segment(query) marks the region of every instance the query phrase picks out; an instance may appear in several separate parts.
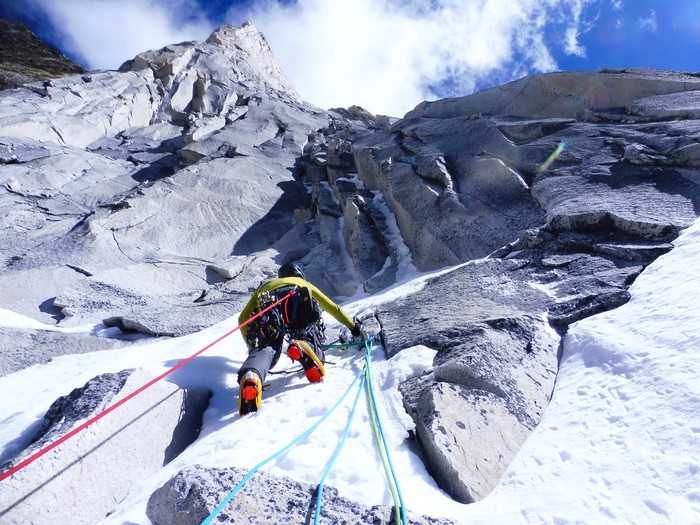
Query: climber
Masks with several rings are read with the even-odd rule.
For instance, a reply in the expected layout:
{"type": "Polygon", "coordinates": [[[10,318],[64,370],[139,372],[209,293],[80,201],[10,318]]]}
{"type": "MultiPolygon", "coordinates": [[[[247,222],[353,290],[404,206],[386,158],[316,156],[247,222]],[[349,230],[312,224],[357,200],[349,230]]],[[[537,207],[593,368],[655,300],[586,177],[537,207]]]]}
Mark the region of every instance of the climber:
{"type": "Polygon", "coordinates": [[[239,394],[239,413],[243,415],[258,410],[262,401],[262,386],[268,372],[278,361],[287,336],[289,341],[286,353],[292,360],[300,362],[309,382],[320,382],[325,374],[322,345],[325,340],[321,309],[327,312],[351,331],[353,339],[359,342],[364,336],[360,320],[352,318],[342,309],[305,278],[303,271],[295,264],[286,263],[279,268],[278,277],[263,282],[255,291],[239,316],[240,324],[280,299],[286,297],[282,302],[241,328],[241,332],[248,348],[249,355],[238,372],[239,394]]]}

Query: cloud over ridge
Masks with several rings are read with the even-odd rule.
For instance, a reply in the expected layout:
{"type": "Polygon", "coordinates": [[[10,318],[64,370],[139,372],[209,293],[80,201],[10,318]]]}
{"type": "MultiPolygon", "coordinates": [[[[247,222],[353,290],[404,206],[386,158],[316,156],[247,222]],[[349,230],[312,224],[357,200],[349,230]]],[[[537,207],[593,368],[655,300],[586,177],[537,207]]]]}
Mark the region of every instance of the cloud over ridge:
{"type": "Polygon", "coordinates": [[[196,0],[28,0],[50,18],[66,51],[79,58],[88,69],[115,69],[139,52],[186,40],[204,40],[215,27],[224,22],[238,25],[249,19],[265,34],[282,68],[305,100],[324,108],[358,104],[372,112],[400,116],[423,100],[468,94],[478,89],[518,78],[531,73],[557,70],[553,49],[569,54],[586,54],[578,39],[584,8],[599,0],[399,0],[317,0],[234,2],[226,13],[208,10],[196,0]]]}

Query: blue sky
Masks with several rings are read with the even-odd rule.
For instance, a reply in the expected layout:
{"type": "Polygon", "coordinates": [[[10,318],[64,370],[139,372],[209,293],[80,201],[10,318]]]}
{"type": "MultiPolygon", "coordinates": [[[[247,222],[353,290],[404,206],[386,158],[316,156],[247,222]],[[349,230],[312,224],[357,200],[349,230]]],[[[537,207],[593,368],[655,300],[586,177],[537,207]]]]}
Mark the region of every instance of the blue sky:
{"type": "Polygon", "coordinates": [[[265,34],[282,68],[305,100],[324,108],[358,104],[375,113],[401,116],[423,100],[464,95],[534,73],[562,70],[643,67],[699,72],[700,64],[700,0],[235,0],[2,0],[0,16],[23,19],[37,34],[88,69],[115,69],[139,52],[187,40],[204,40],[219,24],[251,21],[265,34]]]}

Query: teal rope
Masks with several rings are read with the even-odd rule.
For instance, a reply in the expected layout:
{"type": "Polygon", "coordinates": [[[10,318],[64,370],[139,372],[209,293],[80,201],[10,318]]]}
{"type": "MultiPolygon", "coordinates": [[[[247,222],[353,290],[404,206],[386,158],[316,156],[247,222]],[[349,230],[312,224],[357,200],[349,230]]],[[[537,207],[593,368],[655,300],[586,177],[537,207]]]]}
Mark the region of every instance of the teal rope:
{"type": "Polygon", "coordinates": [[[334,410],[339,406],[363,375],[363,371],[355,377],[353,382],[331,409],[325,414],[314,424],[287,445],[270,456],[252,468],[252,469],[200,525],[209,525],[213,520],[238,493],[249,479],[263,466],[267,463],[280,456],[307,436],[329,417],[334,410]]]}
{"type": "Polygon", "coordinates": [[[317,498],[314,525],[318,525],[319,523],[321,510],[322,496],[326,479],[335,463],[336,460],[347,439],[358,404],[358,402],[364,389],[366,377],[363,373],[362,375],[362,379],[351,411],[346,426],[344,433],[340,442],[336,448],[322,476],[317,488],[317,498]]]}
{"type": "MultiPolygon", "coordinates": [[[[399,502],[398,508],[395,508],[398,524],[399,512],[403,525],[407,525],[405,509],[396,474],[389,454],[385,436],[377,410],[376,399],[371,385],[370,362],[369,358],[372,351],[372,342],[374,335],[364,342],[366,348],[365,365],[362,372],[357,375],[352,383],[330,410],[325,414],[312,426],[284,447],[255,466],[224,499],[200,525],[209,525],[213,520],[237,494],[252,476],[265,464],[279,457],[306,437],[325,421],[339,406],[359,380],[362,379],[343,437],[336,449],[322,477],[317,490],[316,514],[314,525],[318,525],[320,514],[323,489],[325,481],[341,450],[347,438],[360,396],[366,384],[370,407],[377,445],[380,449],[380,455],[386,457],[391,475],[391,480],[387,474],[387,478],[393,495],[395,489],[399,502]],[[377,432],[382,440],[376,438],[377,432]]],[[[335,345],[327,345],[328,348],[335,345]]]]}
{"type": "MultiPolygon", "coordinates": [[[[365,358],[366,363],[365,370],[367,377],[367,392],[369,397],[370,411],[374,416],[373,421],[375,421],[379,436],[381,437],[381,443],[377,442],[381,454],[382,448],[387,461],[393,482],[399,501],[399,508],[395,509],[397,513],[397,523],[398,521],[400,512],[400,518],[403,525],[407,525],[407,519],[403,499],[397,477],[390,455],[385,435],[377,409],[377,405],[371,380],[370,365],[369,359],[372,347],[372,337],[366,343],[367,352],[365,358]]],[[[387,480],[391,486],[391,481],[387,475],[387,480]]]]}

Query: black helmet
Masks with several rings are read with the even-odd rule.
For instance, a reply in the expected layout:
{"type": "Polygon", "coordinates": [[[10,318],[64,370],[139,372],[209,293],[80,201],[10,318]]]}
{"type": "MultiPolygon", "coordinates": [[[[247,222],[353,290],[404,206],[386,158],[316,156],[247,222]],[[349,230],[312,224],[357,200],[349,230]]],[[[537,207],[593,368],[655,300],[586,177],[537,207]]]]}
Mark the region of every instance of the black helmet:
{"type": "Polygon", "coordinates": [[[297,277],[305,279],[305,274],[298,265],[290,263],[286,263],[281,266],[278,271],[278,278],[289,277],[297,277]]]}

